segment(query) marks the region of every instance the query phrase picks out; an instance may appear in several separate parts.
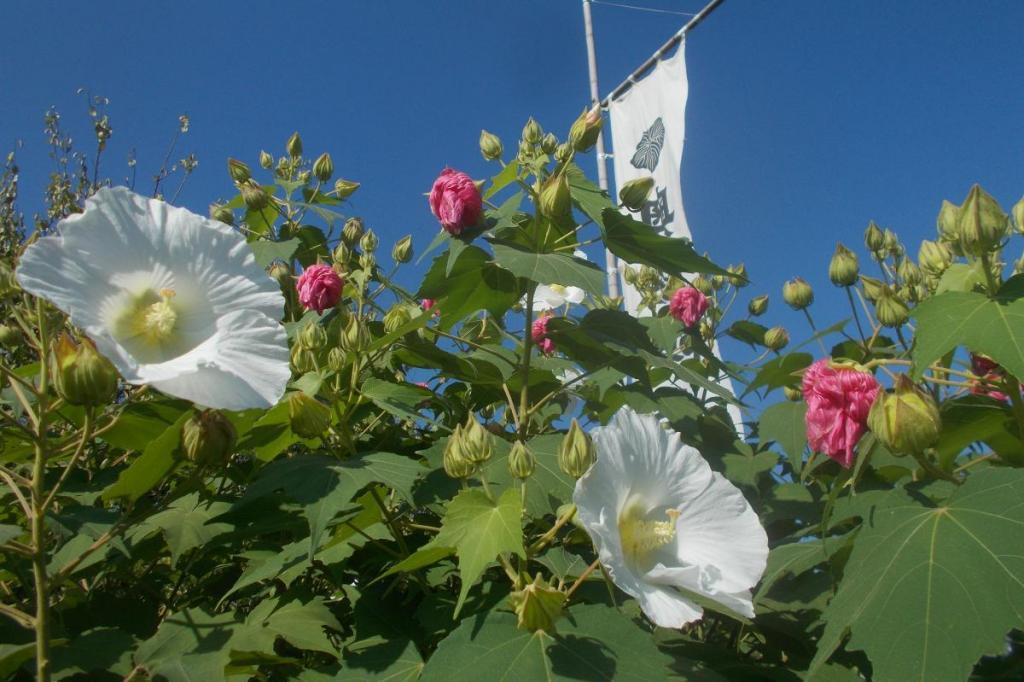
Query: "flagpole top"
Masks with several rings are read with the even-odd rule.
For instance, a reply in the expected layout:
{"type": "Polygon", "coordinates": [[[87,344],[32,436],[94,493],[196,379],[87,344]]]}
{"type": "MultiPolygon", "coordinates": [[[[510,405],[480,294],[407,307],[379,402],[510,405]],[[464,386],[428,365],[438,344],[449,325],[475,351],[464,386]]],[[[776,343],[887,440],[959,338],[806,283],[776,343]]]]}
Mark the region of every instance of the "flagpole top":
{"type": "MultiPolygon", "coordinates": [[[[684,39],[687,33],[692,30],[726,0],[712,0],[665,43],[647,60],[635,70],[606,97],[599,102],[601,109],[607,109],[610,102],[620,96],[634,84],[636,83],[636,79],[657,63],[659,59],[684,39]]],[[[584,3],[588,3],[592,0],[583,0],[584,3]]]]}

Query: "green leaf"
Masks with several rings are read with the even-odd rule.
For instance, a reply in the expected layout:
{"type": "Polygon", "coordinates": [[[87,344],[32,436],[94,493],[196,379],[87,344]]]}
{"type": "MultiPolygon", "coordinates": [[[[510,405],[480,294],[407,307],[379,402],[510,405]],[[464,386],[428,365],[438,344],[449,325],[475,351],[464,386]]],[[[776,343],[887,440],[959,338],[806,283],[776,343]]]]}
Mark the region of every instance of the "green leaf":
{"type": "Polygon", "coordinates": [[[102,435],[102,439],[113,446],[121,449],[142,451],[192,407],[187,401],[177,400],[155,400],[129,404],[122,412],[111,429],[102,435]]]}
{"type": "Polygon", "coordinates": [[[665,315],[658,317],[644,317],[637,319],[647,330],[650,340],[661,350],[666,353],[671,353],[676,349],[679,338],[683,331],[681,323],[670,316],[665,315]]]}
{"type": "MultiPolygon", "coordinates": [[[[539,517],[549,514],[554,514],[561,505],[571,501],[576,480],[561,471],[558,464],[558,451],[563,438],[561,434],[536,436],[527,443],[536,459],[536,469],[527,486],[526,511],[531,516],[539,517]]],[[[519,481],[513,478],[508,467],[508,455],[511,449],[506,442],[501,441],[490,461],[485,466],[484,471],[490,483],[496,487],[508,486],[519,490],[519,481]]]]}
{"type": "Polygon", "coordinates": [[[733,323],[725,332],[730,336],[753,347],[763,346],[765,332],[767,328],[757,323],[746,320],[740,320],[733,323]]]}
{"type": "Polygon", "coordinates": [[[451,271],[447,274],[446,255],[441,255],[434,260],[416,297],[437,299],[441,313],[441,325],[447,328],[471,313],[483,309],[500,318],[518,299],[520,295],[516,278],[513,274],[490,261],[487,253],[476,246],[468,246],[462,252],[451,271]]]}
{"type": "Polygon", "coordinates": [[[762,443],[768,441],[775,441],[787,456],[791,467],[795,474],[799,475],[802,467],[804,450],[807,443],[805,418],[807,407],[804,402],[785,401],[766,408],[760,415],[759,428],[762,443]]]}
{"type": "Polygon", "coordinates": [[[758,388],[763,387],[774,389],[789,385],[798,385],[800,381],[798,373],[813,362],[813,356],[807,353],[790,353],[764,363],[746,389],[742,396],[746,396],[758,388]]]}
{"type": "Polygon", "coordinates": [[[442,524],[441,530],[430,544],[435,547],[454,547],[459,560],[459,568],[462,585],[455,611],[457,615],[470,589],[486,568],[500,553],[509,552],[525,558],[521,521],[522,511],[519,489],[509,488],[504,491],[496,503],[480,489],[467,489],[460,492],[448,505],[442,524]]]}
{"type": "Polygon", "coordinates": [[[1005,632],[1021,625],[1024,597],[1024,471],[1004,468],[976,472],[942,505],[924,506],[896,491],[897,503],[866,515],[837,594],[822,616],[825,626],[808,680],[850,632],[847,648],[864,650],[872,664],[876,680],[951,682],[967,679],[975,662],[983,655],[1000,655],[1005,649],[1005,632]]]}
{"type": "Polygon", "coordinates": [[[517,161],[512,161],[505,166],[500,172],[491,178],[491,185],[484,194],[484,199],[489,199],[510,184],[516,181],[519,166],[517,161]]]}
{"type": "Polygon", "coordinates": [[[185,610],[172,614],[161,623],[152,637],[141,644],[136,651],[134,658],[137,665],[143,665],[152,678],[160,674],[172,682],[198,682],[202,680],[223,680],[223,670],[230,657],[228,645],[239,625],[230,613],[212,615],[198,608],[185,610]]]}
{"type": "Polygon", "coordinates": [[[646,264],[671,275],[682,277],[695,273],[730,275],[727,271],[697,253],[688,240],[663,236],[653,228],[620,213],[614,208],[606,208],[601,215],[602,233],[606,247],[615,255],[630,264],[646,264]]]}
{"type": "Polygon", "coordinates": [[[434,396],[433,392],[424,388],[405,383],[399,384],[370,377],[359,386],[360,393],[382,409],[391,414],[403,419],[409,419],[436,424],[435,420],[420,414],[417,410],[419,405],[434,396]]]}
{"type": "Polygon", "coordinates": [[[96,672],[109,672],[124,677],[132,671],[131,654],[136,642],[131,635],[119,629],[110,627],[100,627],[83,632],[66,645],[54,648],[52,652],[53,679],[59,680],[81,674],[96,672]]]}
{"type": "Polygon", "coordinates": [[[236,651],[273,652],[275,640],[281,637],[297,648],[325,653],[333,656],[337,656],[337,651],[326,635],[324,628],[341,631],[342,627],[327,607],[323,597],[314,597],[305,602],[296,599],[280,605],[277,599],[267,599],[259,603],[247,616],[243,627],[239,628],[230,642],[231,648],[236,651]]]}
{"type": "Polygon", "coordinates": [[[990,299],[978,293],[952,291],[928,298],[917,306],[912,313],[918,324],[912,355],[913,361],[912,376],[918,380],[930,364],[958,346],[964,346],[973,351],[988,355],[1016,377],[1024,377],[1024,298],[1007,303],[990,299]]]}
{"type": "Polygon", "coordinates": [[[604,293],[606,278],[602,269],[590,262],[566,253],[535,253],[520,245],[509,242],[492,241],[495,259],[500,265],[517,276],[527,279],[538,284],[555,284],[578,287],[592,294],[600,295],[604,293]]]}
{"type": "Polygon", "coordinates": [[[402,572],[411,572],[435,563],[453,554],[455,549],[448,547],[441,547],[428,545],[421,548],[403,560],[397,563],[372,581],[376,582],[387,576],[402,572]]]}
{"type": "Polygon", "coordinates": [[[615,207],[607,192],[601,189],[587,178],[581,169],[573,163],[566,168],[566,173],[569,183],[571,198],[578,208],[597,224],[602,222],[602,212],[606,209],[615,207]]]}
{"type": "Polygon", "coordinates": [[[230,507],[229,503],[201,500],[199,493],[190,493],[172,502],[167,509],[151,516],[136,527],[133,537],[140,538],[152,532],[158,531],[162,533],[171,552],[172,563],[176,563],[184,553],[193,548],[204,546],[216,537],[233,529],[233,525],[226,523],[207,523],[212,519],[226,512],[230,507]]]}
{"type": "Polygon", "coordinates": [[[974,290],[976,286],[981,286],[985,284],[985,275],[980,261],[970,264],[954,263],[943,273],[937,285],[935,293],[939,294],[949,291],[970,292],[974,290]]]}
{"type": "Polygon", "coordinates": [[[424,667],[424,663],[414,643],[408,640],[398,639],[383,640],[378,638],[356,642],[346,647],[343,672],[337,677],[328,679],[342,679],[346,682],[415,682],[419,677],[424,667]]]}
{"type": "Polygon", "coordinates": [[[411,499],[411,488],[416,479],[428,471],[415,460],[398,454],[380,452],[342,461],[321,455],[304,455],[278,460],[265,467],[236,505],[242,507],[281,490],[287,498],[301,505],[310,528],[310,560],[320,543],[320,535],[339,512],[352,506],[352,499],[357,492],[371,483],[382,483],[393,488],[406,499],[411,499]]]}
{"type": "Polygon", "coordinates": [[[262,267],[267,268],[276,260],[280,260],[289,263],[302,242],[298,237],[293,238],[283,241],[258,240],[250,242],[250,246],[252,250],[257,263],[262,267]]]}
{"type": "Polygon", "coordinates": [[[620,682],[648,682],[667,679],[672,658],[658,649],[651,635],[629,618],[604,605],[581,605],[573,608],[568,617],[557,622],[558,633],[550,636],[542,631],[530,632],[516,629],[516,617],[508,612],[490,611],[482,622],[477,618],[468,618],[453,632],[441,642],[423,670],[422,682],[467,682],[481,679],[481,673],[494,680],[542,680],[546,681],[613,680],[620,682]]]}
{"type": "Polygon", "coordinates": [[[180,442],[182,425],[190,416],[191,412],[185,412],[170,426],[146,447],[141,456],[135,459],[128,468],[121,472],[116,481],[103,492],[103,500],[109,500],[126,497],[133,502],[154,487],[178,465],[179,461],[176,455],[180,442]]]}
{"type": "Polygon", "coordinates": [[[239,440],[237,447],[239,451],[252,450],[257,459],[265,462],[273,459],[293,445],[300,443],[304,444],[308,447],[312,447],[319,443],[319,439],[305,439],[291,431],[288,404],[285,400],[269,409],[249,430],[244,432],[239,440]]]}

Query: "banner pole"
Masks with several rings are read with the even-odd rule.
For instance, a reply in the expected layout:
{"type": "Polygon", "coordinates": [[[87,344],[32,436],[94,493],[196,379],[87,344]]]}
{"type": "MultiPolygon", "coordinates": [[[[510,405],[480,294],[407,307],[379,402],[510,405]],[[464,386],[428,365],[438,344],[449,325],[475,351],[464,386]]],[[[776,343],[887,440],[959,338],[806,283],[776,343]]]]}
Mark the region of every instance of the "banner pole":
{"type": "MultiPolygon", "coordinates": [[[[596,54],[591,15],[591,0],[582,0],[588,61],[590,94],[592,106],[599,106],[600,96],[596,59],[596,54]]],[[[602,131],[597,138],[596,151],[599,187],[604,191],[608,191],[607,164],[607,158],[604,145],[604,132],[602,131]]],[[[608,293],[610,297],[617,297],[619,293],[618,270],[616,257],[606,248],[606,269],[608,293]]]]}
{"type": "MultiPolygon", "coordinates": [[[[640,76],[656,63],[666,53],[682,40],[684,36],[698,25],[726,0],[712,0],[695,15],[675,34],[665,43],[647,60],[636,69],[610,93],[607,97],[600,101],[600,107],[606,108],[611,100],[616,98],[626,91],[634,82],[640,76]]],[[[585,12],[589,26],[589,0],[584,0],[585,12]]],[[[597,75],[592,75],[592,89],[597,75]]],[[[594,99],[600,96],[591,94],[594,99]]],[[[596,73],[592,68],[592,74],[596,73]]]]}

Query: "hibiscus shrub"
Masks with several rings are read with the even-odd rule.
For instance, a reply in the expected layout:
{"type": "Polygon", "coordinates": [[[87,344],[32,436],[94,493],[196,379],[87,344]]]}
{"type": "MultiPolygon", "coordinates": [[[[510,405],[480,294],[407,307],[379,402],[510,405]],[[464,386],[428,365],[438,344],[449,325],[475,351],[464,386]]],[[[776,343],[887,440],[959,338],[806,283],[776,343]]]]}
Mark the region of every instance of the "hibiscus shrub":
{"type": "MultiPolygon", "coordinates": [[[[17,679],[531,679],[926,680],[1011,679],[1024,669],[1019,630],[1024,606],[1024,410],[1024,275],[1008,273],[1001,254],[1024,222],[1024,202],[1009,216],[977,186],[961,205],[943,204],[937,241],[924,241],[915,263],[893,232],[870,225],[865,237],[874,275],[861,275],[857,254],[839,247],[827,275],[848,294],[852,315],[788,353],[789,332],[759,325],[768,298],[750,297],[745,319],[725,318],[747,283],[743,266],[723,268],[635,218],[650,183],[636,183],[618,204],[586,178],[575,161],[594,144],[601,117],[584,113],[561,142],[530,119],[511,159],[495,134],[481,135],[481,153],[502,166],[482,184],[458,170],[442,170],[426,202],[441,228],[415,263],[411,236],[384,250],[373,230],[344,212],[359,183],[337,178],[329,155],[308,160],[296,133],[278,160],[262,152],[259,171],[236,159],[227,162],[235,196],[203,217],[107,183],[65,163],[54,176],[34,232],[26,240],[12,156],[0,181],[2,459],[0,671],[17,679]],[[623,259],[643,314],[631,314],[605,292],[605,273],[583,253],[593,243],[623,259]],[[755,349],[749,362],[721,361],[715,343],[727,335],[755,349]],[[401,284],[409,269],[425,273],[416,289],[401,284]]],[[[797,278],[784,286],[785,303],[810,315],[812,285],[797,278]]]]}

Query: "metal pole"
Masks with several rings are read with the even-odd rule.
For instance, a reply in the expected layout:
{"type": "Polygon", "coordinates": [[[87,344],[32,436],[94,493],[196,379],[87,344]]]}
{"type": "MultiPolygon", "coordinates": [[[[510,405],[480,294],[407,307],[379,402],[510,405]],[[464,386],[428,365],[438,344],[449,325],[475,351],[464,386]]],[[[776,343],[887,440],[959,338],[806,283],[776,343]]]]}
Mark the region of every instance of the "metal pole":
{"type": "MultiPolygon", "coordinates": [[[[595,46],[591,15],[591,0],[582,0],[587,49],[591,102],[592,106],[598,106],[600,99],[595,46]]],[[[607,166],[607,161],[604,144],[604,134],[602,130],[597,139],[596,148],[599,187],[603,190],[608,191],[607,166]]],[[[618,271],[616,257],[606,248],[606,267],[608,294],[612,297],[617,297],[619,293],[618,271]]]]}
{"type": "MultiPolygon", "coordinates": [[[[647,60],[636,69],[605,98],[600,102],[601,108],[606,108],[611,100],[615,99],[632,86],[635,80],[652,66],[666,53],[679,43],[686,34],[692,30],[726,0],[712,0],[702,9],[685,25],[665,43],[647,60]]],[[[589,0],[584,0],[585,12],[589,23],[589,0]]],[[[596,77],[592,68],[592,87],[596,77]]],[[[590,40],[589,29],[588,30],[588,40],[590,40]]]]}

